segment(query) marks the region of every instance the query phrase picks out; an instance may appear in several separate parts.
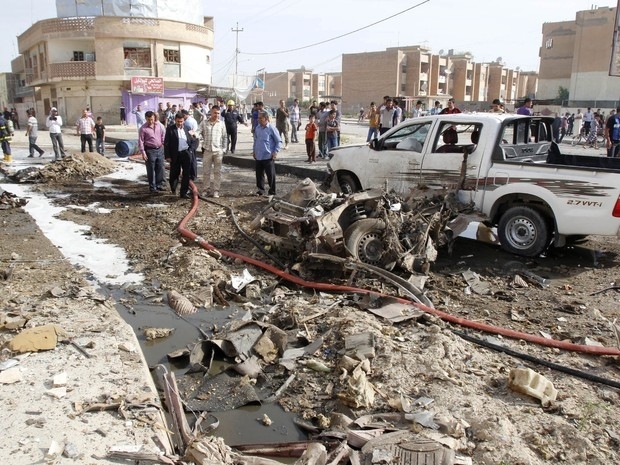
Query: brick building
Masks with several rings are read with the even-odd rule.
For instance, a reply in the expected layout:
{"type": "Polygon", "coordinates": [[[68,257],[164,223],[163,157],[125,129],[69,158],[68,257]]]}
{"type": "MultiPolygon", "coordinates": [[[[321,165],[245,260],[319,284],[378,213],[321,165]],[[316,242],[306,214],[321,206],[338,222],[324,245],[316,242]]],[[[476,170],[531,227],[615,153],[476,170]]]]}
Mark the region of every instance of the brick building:
{"type": "Polygon", "coordinates": [[[461,105],[471,110],[486,110],[490,101],[498,97],[508,103],[536,93],[536,72],[523,73],[518,69],[506,68],[500,57],[493,63],[476,63],[471,53],[454,53],[453,49],[445,53],[433,54],[428,47],[417,45],[415,46],[388,48],[383,51],[349,54],[344,54],[342,60],[342,77],[343,81],[342,106],[343,110],[352,112],[357,108],[367,106],[371,100],[379,100],[385,95],[402,98],[406,104],[406,110],[410,110],[417,100],[421,100],[425,108],[430,109],[436,99],[445,105],[449,98],[454,97],[461,105]]]}

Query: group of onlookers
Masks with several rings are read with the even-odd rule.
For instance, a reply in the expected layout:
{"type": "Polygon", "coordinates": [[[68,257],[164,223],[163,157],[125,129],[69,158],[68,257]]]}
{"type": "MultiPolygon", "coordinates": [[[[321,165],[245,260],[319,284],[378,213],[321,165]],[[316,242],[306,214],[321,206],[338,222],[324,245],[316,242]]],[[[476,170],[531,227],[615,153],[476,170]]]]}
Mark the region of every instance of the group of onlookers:
{"type": "MultiPolygon", "coordinates": [[[[146,121],[139,129],[139,150],[146,164],[150,192],[155,193],[166,190],[165,181],[164,160],[170,159],[169,187],[172,193],[176,194],[178,186],[180,198],[191,198],[189,181],[197,178],[197,150],[202,141],[203,180],[203,196],[219,197],[221,186],[221,172],[223,157],[226,152],[235,153],[236,148],[238,124],[248,125],[245,119],[237,109],[234,99],[225,103],[220,98],[216,103],[205,106],[201,101],[192,105],[190,110],[178,110],[175,105],[169,105],[165,108],[161,103],[157,112],[147,111],[144,116],[146,121]]],[[[281,140],[275,128],[268,124],[268,115],[257,114],[257,124],[253,128],[254,140],[253,155],[256,161],[256,178],[259,195],[275,195],[275,168],[274,161],[281,147],[281,140]],[[265,189],[265,176],[268,183],[268,189],[265,189]]]]}

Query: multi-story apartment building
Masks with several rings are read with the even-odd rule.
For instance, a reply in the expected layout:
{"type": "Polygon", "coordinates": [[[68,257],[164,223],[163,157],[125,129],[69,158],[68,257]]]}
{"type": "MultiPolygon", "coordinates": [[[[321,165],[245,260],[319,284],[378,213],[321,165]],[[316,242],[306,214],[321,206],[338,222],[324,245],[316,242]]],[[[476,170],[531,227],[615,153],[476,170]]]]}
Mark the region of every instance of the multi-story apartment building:
{"type": "Polygon", "coordinates": [[[274,73],[264,73],[264,89],[261,96],[256,96],[257,99],[261,99],[266,106],[277,107],[280,100],[284,99],[286,101],[297,98],[301,102],[313,99],[320,100],[330,99],[334,98],[340,100],[342,92],[342,86],[341,73],[322,73],[316,74],[302,66],[300,69],[290,69],[282,72],[274,73]]]}
{"type": "Polygon", "coordinates": [[[453,97],[461,104],[465,103],[468,109],[486,110],[490,101],[496,98],[511,102],[535,93],[535,72],[526,73],[525,82],[521,82],[521,72],[517,69],[508,69],[502,62],[500,57],[493,63],[476,63],[470,53],[455,53],[451,50],[434,54],[424,45],[388,48],[384,51],[350,54],[344,54],[342,60],[342,73],[343,87],[342,102],[344,111],[353,111],[357,108],[365,106],[372,100],[378,101],[385,95],[399,97],[404,101],[406,110],[410,110],[417,100],[421,100],[426,108],[431,108],[436,99],[445,104],[449,98],[453,97]]]}
{"type": "Polygon", "coordinates": [[[569,106],[582,106],[611,107],[616,105],[620,97],[620,77],[610,75],[610,64],[612,60],[612,46],[615,34],[616,8],[604,7],[594,7],[590,10],[576,12],[574,21],[544,23],[542,27],[542,44],[540,50],[540,60],[537,99],[550,99],[558,97],[560,87],[569,90],[569,106]]]}
{"type": "Polygon", "coordinates": [[[18,37],[19,57],[12,62],[12,71],[18,78],[17,96],[23,107],[34,107],[39,115],[45,115],[55,106],[68,123],[80,118],[82,108],[89,106],[95,115],[104,117],[104,122],[119,123],[119,108],[122,104],[126,107],[129,124],[135,120],[130,111],[140,103],[143,110],[156,110],[159,102],[169,101],[189,107],[199,88],[211,82],[211,61],[213,46],[213,19],[201,16],[202,4],[201,0],[155,0],[141,3],[138,8],[132,0],[113,0],[106,2],[98,0],[56,0],[57,18],[39,21],[18,37]]]}

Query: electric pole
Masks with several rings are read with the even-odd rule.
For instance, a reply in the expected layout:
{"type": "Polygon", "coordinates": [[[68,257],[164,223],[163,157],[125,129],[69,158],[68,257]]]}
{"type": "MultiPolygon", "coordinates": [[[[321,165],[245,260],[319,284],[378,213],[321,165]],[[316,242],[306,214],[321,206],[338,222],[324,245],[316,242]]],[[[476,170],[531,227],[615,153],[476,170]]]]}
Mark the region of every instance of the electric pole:
{"type": "MultiPolygon", "coordinates": [[[[237,84],[238,66],[238,57],[240,52],[239,47],[239,32],[243,32],[244,28],[239,28],[237,21],[235,29],[231,28],[231,31],[236,33],[236,38],[235,61],[235,72],[233,80],[233,89],[235,89],[237,84]]],[[[236,96],[236,91],[235,94],[236,96]]]]}

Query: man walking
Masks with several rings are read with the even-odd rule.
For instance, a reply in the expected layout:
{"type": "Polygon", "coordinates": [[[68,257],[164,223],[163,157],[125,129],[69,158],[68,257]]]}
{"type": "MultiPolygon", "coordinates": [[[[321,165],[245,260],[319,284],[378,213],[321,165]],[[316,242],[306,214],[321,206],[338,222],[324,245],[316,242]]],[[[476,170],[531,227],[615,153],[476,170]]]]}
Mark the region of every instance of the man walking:
{"type": "Polygon", "coordinates": [[[235,103],[232,99],[227,102],[227,108],[223,115],[226,130],[228,137],[226,152],[230,151],[233,155],[235,153],[238,133],[238,122],[247,126],[247,124],[235,107],[235,103]]]}
{"type": "Polygon", "coordinates": [[[279,133],[280,137],[284,139],[285,143],[284,150],[288,150],[289,138],[288,132],[290,123],[289,122],[289,112],[285,105],[285,100],[279,100],[279,106],[276,112],[276,127],[279,133]]]}
{"type": "Polygon", "coordinates": [[[10,144],[11,136],[8,125],[8,120],[4,118],[4,115],[0,115],[0,143],[4,157],[4,162],[12,162],[11,148],[10,144]]]}
{"type": "Polygon", "coordinates": [[[289,117],[291,128],[291,143],[298,143],[297,131],[301,125],[300,116],[299,100],[294,98],[294,103],[289,109],[289,117]]]}
{"type": "Polygon", "coordinates": [[[221,172],[223,155],[227,142],[227,132],[225,124],[220,119],[220,108],[217,106],[212,106],[209,119],[203,120],[200,125],[199,130],[203,140],[203,187],[204,191],[203,195],[206,196],[211,192],[214,198],[218,198],[221,184],[221,172]],[[211,187],[210,181],[212,169],[213,171],[213,183],[211,187]]]}
{"type": "Polygon", "coordinates": [[[258,115],[258,124],[255,129],[253,149],[253,157],[256,161],[255,167],[256,175],[256,184],[258,188],[257,194],[261,196],[265,194],[265,176],[266,174],[269,188],[268,195],[276,195],[275,160],[282,144],[282,141],[277,129],[269,122],[269,115],[262,109],[258,115]]]}
{"type": "Polygon", "coordinates": [[[144,125],[146,121],[146,117],[145,112],[141,109],[141,105],[139,103],[136,108],[132,111],[136,118],[136,123],[138,131],[143,125],[144,125]]]}
{"type": "Polygon", "coordinates": [[[145,112],[146,123],[139,129],[138,147],[146,166],[149,189],[151,193],[157,193],[157,191],[164,191],[165,180],[164,151],[163,147],[164,143],[165,129],[163,125],[157,120],[155,112],[150,111],[145,112]]]}
{"type": "Polygon", "coordinates": [[[174,118],[174,123],[166,128],[164,143],[164,157],[170,159],[170,176],[169,181],[172,193],[175,194],[179,181],[181,175],[180,196],[182,198],[191,199],[192,197],[189,192],[189,184],[192,167],[192,155],[197,149],[199,142],[198,138],[192,135],[184,126],[184,117],[181,112],[177,112],[174,118]]]}
{"type": "Polygon", "coordinates": [[[65,157],[66,153],[65,152],[61,128],[63,124],[62,117],[58,115],[58,111],[56,107],[52,107],[49,115],[46,120],[46,127],[48,128],[50,137],[52,144],[55,157],[55,161],[65,157]]]}
{"type": "Polygon", "coordinates": [[[95,124],[91,117],[88,114],[88,110],[84,109],[82,113],[82,117],[77,121],[76,126],[77,135],[81,136],[80,137],[81,147],[81,153],[85,153],[85,148],[87,142],[89,147],[89,152],[93,153],[93,133],[95,129],[95,124]]]}
{"type": "Polygon", "coordinates": [[[27,110],[27,115],[28,115],[26,135],[28,137],[29,145],[29,157],[34,157],[34,153],[35,149],[39,154],[39,158],[45,153],[36,143],[38,135],[38,122],[36,118],[33,110],[27,110]]]}

